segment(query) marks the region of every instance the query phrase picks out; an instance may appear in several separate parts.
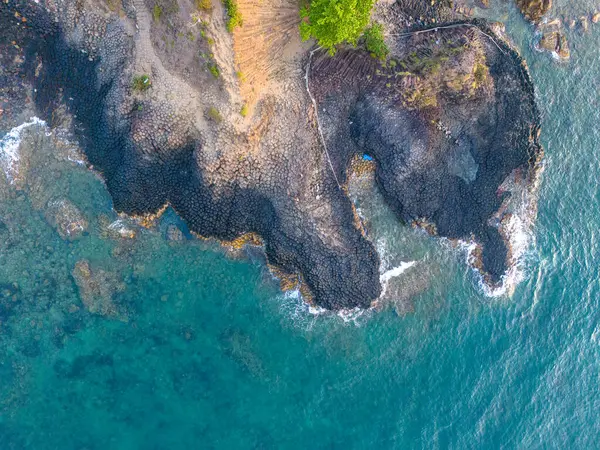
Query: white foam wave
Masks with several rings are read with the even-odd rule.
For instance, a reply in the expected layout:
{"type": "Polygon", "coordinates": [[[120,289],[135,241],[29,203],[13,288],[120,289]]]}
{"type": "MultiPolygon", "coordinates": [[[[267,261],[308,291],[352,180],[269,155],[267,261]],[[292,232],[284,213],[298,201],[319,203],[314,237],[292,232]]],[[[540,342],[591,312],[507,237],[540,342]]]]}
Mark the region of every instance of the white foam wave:
{"type": "Polygon", "coordinates": [[[502,227],[502,233],[508,241],[509,247],[511,250],[508,269],[502,277],[497,285],[491,286],[485,282],[483,275],[476,267],[476,258],[475,251],[478,247],[477,243],[473,241],[467,242],[463,241],[459,241],[459,248],[465,250],[467,255],[467,263],[474,271],[478,278],[478,284],[480,288],[486,296],[491,297],[511,296],[516,286],[526,278],[526,268],[527,254],[533,243],[533,234],[531,228],[531,223],[528,219],[513,213],[502,227]]]}
{"type": "Polygon", "coordinates": [[[400,265],[389,270],[380,275],[380,282],[382,286],[382,290],[380,296],[380,298],[384,296],[387,290],[388,284],[391,279],[399,276],[405,272],[408,269],[416,264],[416,261],[409,261],[407,262],[401,262],[400,265]]]}
{"type": "Polygon", "coordinates": [[[0,141],[0,166],[4,172],[10,184],[14,184],[15,181],[18,175],[20,156],[19,149],[21,141],[21,135],[24,129],[31,126],[36,125],[46,126],[46,122],[36,117],[31,117],[29,121],[11,129],[0,141]]]}
{"type": "Polygon", "coordinates": [[[343,309],[336,311],[332,311],[316,305],[312,305],[306,302],[297,288],[293,290],[287,291],[278,297],[279,306],[282,313],[287,317],[297,326],[308,329],[312,328],[317,320],[337,320],[341,319],[344,323],[351,323],[357,326],[361,325],[360,319],[368,316],[372,312],[373,308],[363,309],[357,307],[350,309],[343,309]]]}
{"type": "Polygon", "coordinates": [[[108,225],[108,229],[118,234],[122,237],[131,237],[135,232],[127,223],[124,219],[118,219],[108,225]]]}

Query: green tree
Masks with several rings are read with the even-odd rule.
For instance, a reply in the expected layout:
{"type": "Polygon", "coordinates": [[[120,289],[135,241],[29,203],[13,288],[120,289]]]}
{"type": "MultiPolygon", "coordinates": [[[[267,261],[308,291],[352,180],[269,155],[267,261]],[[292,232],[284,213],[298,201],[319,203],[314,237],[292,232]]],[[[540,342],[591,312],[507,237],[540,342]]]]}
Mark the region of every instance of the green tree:
{"type": "Polygon", "coordinates": [[[384,40],[383,29],[383,25],[376,23],[371,26],[365,30],[364,34],[365,44],[366,49],[375,57],[381,60],[385,59],[389,53],[389,50],[384,40]]]}
{"type": "Polygon", "coordinates": [[[303,41],[314,37],[320,46],[326,49],[333,55],[338,44],[347,43],[354,45],[369,22],[370,14],[374,0],[312,0],[309,6],[302,8],[300,14],[303,19],[300,25],[300,31],[303,41]]]}

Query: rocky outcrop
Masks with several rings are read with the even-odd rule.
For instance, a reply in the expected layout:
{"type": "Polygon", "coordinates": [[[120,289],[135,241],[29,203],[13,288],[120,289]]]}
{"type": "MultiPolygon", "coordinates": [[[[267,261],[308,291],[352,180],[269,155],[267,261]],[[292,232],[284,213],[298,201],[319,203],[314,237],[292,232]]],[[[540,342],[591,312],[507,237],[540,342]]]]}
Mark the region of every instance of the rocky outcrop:
{"type": "Polygon", "coordinates": [[[560,21],[556,20],[545,24],[540,25],[539,29],[542,34],[538,45],[540,49],[550,52],[559,58],[565,60],[570,58],[570,52],[566,36],[563,32],[561,26],[560,21]]]}
{"type": "Polygon", "coordinates": [[[544,15],[548,12],[552,5],[552,0],[516,0],[517,5],[527,20],[534,22],[539,22],[544,15]]]}
{"type": "MultiPolygon", "coordinates": [[[[24,63],[18,66],[16,75],[30,82],[36,107],[50,122],[56,106],[67,104],[75,122],[74,130],[92,166],[103,175],[117,210],[134,215],[152,214],[169,203],[196,234],[230,242],[249,232],[262,238],[269,263],[285,273],[297,273],[318,304],[329,309],[369,307],[381,292],[378,255],[365,233],[344,187],[351,158],[367,151],[377,162],[377,181],[387,201],[401,220],[434,224],[439,236],[476,241],[482,246],[481,265],[490,284],[498,283],[507,267],[508,250],[499,227],[501,207],[510,193],[498,191],[505,177],[519,169],[526,181],[541,150],[537,142],[538,113],[534,103],[533,88],[521,59],[482,22],[460,23],[416,34],[401,46],[405,49],[384,66],[360,50],[341,50],[333,59],[318,52],[273,71],[281,81],[258,99],[252,123],[242,123],[231,115],[239,112],[230,79],[210,77],[199,88],[165,65],[150,43],[149,15],[141,1],[122,4],[127,16],[120,17],[91,3],[51,0],[41,3],[8,1],[0,6],[1,19],[20,29],[24,63]],[[143,71],[151,81],[150,89],[136,90],[132,80],[143,71]],[[16,10],[28,22],[14,21],[16,10]],[[306,88],[316,100],[316,111],[306,88]]],[[[114,315],[111,299],[115,292],[102,288],[109,276],[81,261],[73,273],[89,311],[114,315]]],[[[17,33],[0,32],[0,45],[7,46],[17,33]]]]}
{"type": "Polygon", "coordinates": [[[500,41],[489,37],[491,32],[482,22],[475,29],[469,24],[416,36],[408,41],[408,53],[384,68],[360,52],[348,51],[330,58],[319,55],[313,66],[314,89],[331,153],[341,180],[346,176],[347,159],[354,153],[366,152],[377,161],[376,178],[385,199],[402,221],[409,222],[422,221],[434,225],[438,235],[468,241],[472,236],[482,247],[481,263],[489,282],[496,284],[507,269],[507,248],[497,226],[500,219],[496,214],[505,198],[498,191],[502,181],[514,170],[529,170],[532,157],[541,151],[535,137],[539,119],[533,96],[533,87],[517,54],[500,41]]]}

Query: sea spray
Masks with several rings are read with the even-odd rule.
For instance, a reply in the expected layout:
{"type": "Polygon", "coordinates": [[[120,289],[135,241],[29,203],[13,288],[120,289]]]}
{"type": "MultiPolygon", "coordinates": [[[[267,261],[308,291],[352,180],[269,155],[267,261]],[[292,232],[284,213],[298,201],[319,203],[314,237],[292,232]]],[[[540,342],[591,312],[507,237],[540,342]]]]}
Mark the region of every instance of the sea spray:
{"type": "Polygon", "coordinates": [[[34,125],[46,126],[46,122],[36,117],[31,117],[29,121],[11,129],[0,141],[0,166],[4,172],[10,184],[14,184],[17,177],[18,177],[20,156],[19,149],[21,141],[21,133],[27,128],[34,125]]]}

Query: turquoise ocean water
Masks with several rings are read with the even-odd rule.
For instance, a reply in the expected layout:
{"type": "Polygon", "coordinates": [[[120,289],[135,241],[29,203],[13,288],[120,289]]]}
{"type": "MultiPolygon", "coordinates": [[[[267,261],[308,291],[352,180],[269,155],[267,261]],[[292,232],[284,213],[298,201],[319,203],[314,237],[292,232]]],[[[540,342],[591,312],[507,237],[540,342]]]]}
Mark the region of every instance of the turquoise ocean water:
{"type": "MultiPolygon", "coordinates": [[[[493,10],[479,13],[504,20],[510,38],[529,63],[543,117],[542,143],[547,151],[539,196],[539,212],[532,245],[526,257],[526,277],[511,298],[484,296],[461,251],[397,224],[368,188],[356,189],[356,203],[370,222],[380,250],[385,250],[387,269],[409,260],[416,263],[396,280],[395,302],[382,310],[353,318],[311,314],[295,295],[281,293],[257,252],[231,256],[214,243],[189,239],[184,226],[168,211],[154,230],[138,229],[134,240],[107,233],[107,224],[118,220],[101,179],[56,151],[54,138],[31,126],[28,144],[34,149],[23,190],[0,186],[0,449],[16,449],[381,448],[472,449],[489,448],[597,448],[600,437],[600,283],[599,279],[600,173],[600,24],[586,32],[567,30],[573,57],[563,64],[533,49],[533,31],[510,4],[500,2],[493,10]],[[72,275],[77,262],[86,260],[109,294],[113,315],[89,314],[72,275]],[[49,218],[47,203],[64,197],[78,207],[89,224],[86,233],[75,241],[62,240],[49,218]],[[167,241],[167,225],[176,224],[184,231],[184,241],[167,241]]],[[[566,1],[556,3],[557,12],[576,17],[593,9],[593,4],[568,5],[566,1]]]]}

